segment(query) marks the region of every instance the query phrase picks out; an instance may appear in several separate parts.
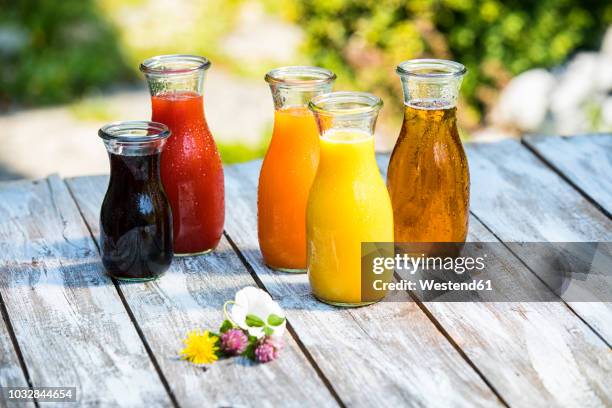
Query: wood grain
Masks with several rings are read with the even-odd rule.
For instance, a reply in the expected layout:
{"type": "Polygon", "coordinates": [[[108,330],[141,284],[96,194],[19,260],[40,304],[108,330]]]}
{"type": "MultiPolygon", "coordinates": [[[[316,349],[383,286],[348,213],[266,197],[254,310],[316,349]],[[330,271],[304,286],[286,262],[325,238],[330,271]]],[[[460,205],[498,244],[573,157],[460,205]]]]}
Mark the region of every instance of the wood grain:
{"type": "Polygon", "coordinates": [[[264,265],[259,251],[257,238],[256,187],[261,161],[226,168],[226,195],[230,205],[227,210],[226,231],[267,290],[286,308],[291,325],[324,374],[331,382],[345,405],[353,406],[488,406],[501,404],[493,392],[436,328],[406,293],[398,302],[385,302],[357,309],[342,309],[322,304],[314,299],[310,293],[307,276],[274,272],[264,265]]]}
{"type": "MultiPolygon", "coordinates": [[[[463,303],[435,302],[424,302],[426,307],[511,406],[610,406],[612,402],[612,354],[608,346],[561,301],[515,302],[476,301],[463,303]]],[[[488,253],[487,268],[495,272],[496,299],[513,299],[513,292],[524,292],[536,287],[538,294],[547,292],[542,282],[511,253],[502,246],[487,245],[488,249],[495,248],[496,253],[488,253]]],[[[478,220],[471,218],[468,240],[474,242],[497,242],[495,238],[478,220]]]]}
{"type": "MultiPolygon", "coordinates": [[[[487,269],[495,272],[495,300],[516,298],[515,293],[531,293],[534,299],[537,294],[550,293],[537,302],[502,302],[484,298],[474,298],[472,302],[422,302],[424,306],[497,390],[510,406],[609,406],[612,402],[612,354],[606,344],[586,325],[560,301],[547,301],[556,296],[504,246],[490,244],[485,247],[496,252],[487,254],[487,269]]],[[[467,242],[500,242],[476,218],[471,217],[467,242]]],[[[377,160],[382,173],[386,173],[389,155],[378,155],[377,160]]]]}
{"type": "Polygon", "coordinates": [[[151,406],[167,406],[170,402],[167,394],[121,301],[113,284],[101,268],[93,241],[64,183],[55,175],[46,180],[13,182],[0,184],[0,282],[0,290],[13,326],[17,340],[34,386],[77,386],[77,400],[83,405],[132,406],[143,404],[151,406]]]}
{"type": "MultiPolygon", "coordinates": [[[[467,146],[467,150],[472,177],[471,202],[471,210],[502,242],[604,242],[612,240],[612,221],[590,203],[558,175],[549,168],[517,141],[511,140],[492,144],[472,144],[467,146]]],[[[612,302],[569,302],[570,307],[607,341],[608,345],[612,344],[612,302]]],[[[512,250],[537,274],[541,259],[530,252],[529,247],[523,249],[515,245],[512,250]]],[[[574,280],[573,285],[589,285],[589,282],[574,280]]]]}
{"type": "MultiPolygon", "coordinates": [[[[13,345],[6,323],[0,316],[0,387],[28,387],[25,375],[21,368],[18,357],[13,345]]],[[[18,402],[11,401],[11,406],[26,407],[34,407],[34,402],[18,402]]],[[[0,392],[0,407],[7,407],[9,403],[4,399],[0,392]]],[[[1,267],[0,269],[0,274],[4,272],[1,267]]],[[[2,307],[1,300],[0,307],[2,307]]]]}
{"type": "MultiPolygon", "coordinates": [[[[181,339],[192,329],[209,329],[216,331],[223,320],[222,308],[225,301],[232,299],[237,291],[246,286],[257,286],[226,240],[222,239],[220,245],[213,253],[202,256],[175,258],[170,270],[158,280],[145,283],[120,283],[120,288],[163,372],[180,406],[185,407],[218,406],[337,406],[335,400],[299,348],[297,344],[289,335],[284,336],[286,345],[281,358],[269,364],[254,365],[243,359],[238,358],[219,361],[205,371],[178,359],[178,351],[182,348],[181,339]]],[[[67,180],[68,184],[83,214],[95,237],[99,234],[98,213],[108,181],[108,177],[89,177],[67,180]]]]}
{"type": "Polygon", "coordinates": [[[558,137],[528,136],[523,139],[524,143],[532,149],[550,165],[565,176],[570,182],[604,209],[609,217],[612,212],[612,134],[597,134],[566,137],[558,137]]]}

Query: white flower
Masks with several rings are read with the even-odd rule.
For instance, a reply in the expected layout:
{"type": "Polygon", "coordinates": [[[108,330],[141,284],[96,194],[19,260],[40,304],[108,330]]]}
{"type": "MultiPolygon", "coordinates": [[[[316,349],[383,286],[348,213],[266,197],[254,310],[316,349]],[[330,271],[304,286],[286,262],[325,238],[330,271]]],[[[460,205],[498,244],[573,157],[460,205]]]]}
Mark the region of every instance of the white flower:
{"type": "Polygon", "coordinates": [[[246,287],[236,292],[234,303],[229,316],[233,322],[242,329],[247,330],[250,335],[260,338],[272,329],[274,337],[280,337],[284,333],[286,325],[286,321],[284,312],[277,302],[272,299],[269,294],[259,288],[251,287],[246,287]]]}

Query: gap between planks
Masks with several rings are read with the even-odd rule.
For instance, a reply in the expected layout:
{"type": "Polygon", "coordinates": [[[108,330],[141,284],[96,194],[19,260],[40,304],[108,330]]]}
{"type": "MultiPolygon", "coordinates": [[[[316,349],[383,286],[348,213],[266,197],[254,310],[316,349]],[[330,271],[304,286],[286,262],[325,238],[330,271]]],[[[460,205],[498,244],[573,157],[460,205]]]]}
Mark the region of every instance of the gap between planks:
{"type": "MultiPolygon", "coordinates": [[[[119,297],[138,335],[141,340],[149,358],[159,377],[169,397],[172,404],[175,408],[179,408],[178,402],[167,380],[162,372],[159,364],[153,353],[151,348],[146,339],[130,307],[127,302],[123,293],[116,280],[111,277],[111,279],[119,297]]],[[[99,253],[100,253],[99,243],[86,219],[79,202],[74,195],[74,193],[70,185],[64,180],[62,180],[68,191],[86,227],[93,242],[99,253]]]]}
{"type": "Polygon", "coordinates": [[[470,214],[476,219],[500,242],[501,242],[508,251],[528,270],[555,296],[559,299],[559,303],[563,304],[567,309],[581,321],[605,344],[612,350],[612,346],[602,334],[600,333],[567,302],[559,295],[552,290],[546,281],[541,278],[512,248],[505,242],[501,240],[493,230],[474,214],[470,214]]]}
{"type": "MultiPolygon", "coordinates": [[[[555,305],[537,304],[531,308],[535,311],[539,310],[548,313],[554,313],[550,315],[561,320],[571,317],[584,324],[585,330],[585,339],[589,339],[589,333],[595,339],[603,341],[601,346],[608,346],[608,344],[599,333],[580,316],[562,299],[556,296],[559,300],[559,308],[555,305]],[[562,312],[566,311],[567,316],[562,312]]],[[[439,329],[449,340],[452,344],[456,344],[458,349],[465,357],[467,361],[478,366],[476,362],[472,362],[468,355],[455,340],[453,336],[441,321],[436,316],[446,317],[440,313],[444,311],[444,303],[421,302],[413,293],[410,294],[439,329]]],[[[476,242],[490,241],[491,239],[501,241],[475,214],[471,212],[470,229],[468,240],[476,242]],[[492,237],[487,237],[487,235],[482,228],[489,232],[492,237]]],[[[520,263],[517,267],[523,266],[528,279],[535,280],[544,285],[546,289],[550,290],[549,288],[532,269],[527,266],[523,260],[502,242],[504,247],[507,249],[512,260],[520,263]]],[[[383,177],[386,173],[386,169],[389,158],[389,155],[377,155],[377,161],[383,177]]],[[[598,378],[596,374],[592,376],[593,386],[597,389],[598,378]]],[[[508,324],[513,323],[512,315],[504,319],[508,324]]],[[[609,401],[610,397],[604,393],[601,396],[604,401],[609,401]]],[[[583,396],[588,402],[589,398],[588,393],[584,393],[583,396]]],[[[575,344],[573,349],[580,350],[579,344],[575,344]]],[[[607,366],[604,362],[601,366],[610,368],[609,359],[607,366]]],[[[487,383],[492,383],[484,373],[487,383]]],[[[462,304],[454,304],[457,308],[461,308],[462,304]]],[[[558,324],[557,329],[562,329],[562,324],[558,324]]],[[[515,401],[511,401],[510,405],[515,405],[515,401]]],[[[459,340],[465,336],[458,336],[459,340]]],[[[607,357],[608,356],[606,352],[603,357],[607,357]]],[[[598,351],[596,346],[594,352],[598,351]]],[[[480,368],[476,371],[482,372],[480,368]]],[[[473,318],[478,317],[474,314],[473,318]]],[[[495,375],[490,378],[494,379],[495,375]]]]}
{"type": "MultiPolygon", "coordinates": [[[[560,296],[554,293],[547,282],[542,279],[525,261],[522,257],[518,254],[496,233],[494,229],[478,216],[474,210],[470,209],[470,215],[480,222],[498,241],[502,243],[507,250],[544,285],[550,292],[554,294],[565,307],[592,331],[607,347],[612,349],[610,342],[577,311],[564,299],[560,296]]],[[[524,146],[525,150],[529,151],[535,155],[536,159],[542,161],[545,167],[549,168],[557,174],[581,195],[585,197],[588,201],[607,215],[606,211],[588,195],[578,188],[566,177],[558,170],[547,162],[540,154],[535,151],[522,139],[519,147],[524,146]]],[[[377,161],[382,175],[386,178],[386,171],[388,162],[390,158],[388,154],[377,154],[377,161]]]]}
{"type": "MultiPolygon", "coordinates": [[[[340,407],[347,407],[344,403],[333,386],[331,382],[325,375],[309,351],[298,336],[291,324],[291,322],[287,319],[286,327],[289,332],[298,345],[300,349],[307,359],[321,380],[325,385],[340,407]]],[[[265,287],[265,286],[260,279],[251,265],[246,259],[238,247],[225,230],[224,235],[241,261],[256,283],[259,288],[265,291],[271,296],[272,296],[265,287]]]]}
{"type": "MultiPolygon", "coordinates": [[[[388,375],[388,385],[396,385],[399,394],[393,397],[399,402],[406,394],[415,393],[411,398],[412,403],[441,404],[440,395],[448,397],[449,391],[443,392],[442,383],[430,384],[421,377],[429,370],[429,375],[441,379],[451,390],[460,383],[463,396],[456,404],[506,405],[504,401],[457,351],[406,293],[404,302],[382,302],[368,307],[352,309],[333,308],[324,304],[321,308],[329,308],[338,319],[343,319],[344,330],[353,337],[357,337],[353,346],[359,348],[367,347],[373,355],[367,363],[362,356],[354,358],[355,372],[375,370],[382,364],[386,366],[381,370],[388,375]],[[374,363],[376,355],[406,353],[405,359],[374,363]],[[393,382],[393,375],[398,369],[405,371],[403,375],[414,378],[410,385],[398,380],[393,382]],[[420,357],[407,353],[404,347],[412,348],[420,357]],[[397,327],[390,331],[378,326],[388,327],[397,323],[397,327]],[[446,373],[442,376],[433,374],[439,369],[446,373]],[[369,339],[357,340],[358,336],[364,336],[369,339]],[[452,373],[462,373],[458,379],[452,373]],[[424,363],[420,358],[424,358],[429,363],[424,363]]],[[[247,164],[231,166],[227,169],[227,190],[235,205],[239,201],[243,207],[233,208],[229,215],[226,228],[239,250],[246,249],[245,260],[250,264],[270,293],[282,303],[289,303],[300,297],[299,302],[314,302],[308,288],[304,286],[305,276],[276,273],[263,266],[256,244],[254,213],[257,174],[260,162],[252,162],[247,164]],[[236,242],[235,233],[241,242],[236,242]]],[[[327,354],[325,342],[313,343],[312,337],[317,335],[317,331],[309,328],[317,322],[316,312],[313,316],[296,314],[293,320],[297,335],[304,338],[320,368],[338,388],[340,395],[357,391],[353,387],[360,382],[360,374],[349,380],[338,377],[335,372],[340,361],[327,354]]],[[[369,386],[360,391],[376,395],[376,387],[369,386]]]]}
{"type": "MultiPolygon", "coordinates": [[[[531,141],[523,137],[520,142],[524,146],[533,154],[545,165],[558,175],[567,183],[571,186],[588,201],[595,207],[598,209],[609,218],[612,219],[612,214],[601,204],[593,197],[567,175],[557,166],[549,160],[540,152],[536,148],[531,141]]],[[[588,137],[586,136],[571,136],[574,137],[588,137]]],[[[560,135],[555,137],[561,137],[560,135]]]]}
{"type": "MultiPolygon", "coordinates": [[[[287,336],[282,358],[268,364],[247,364],[242,358],[223,360],[212,365],[203,376],[201,369],[181,362],[174,357],[182,335],[189,330],[199,327],[213,327],[220,323],[220,310],[224,301],[243,286],[258,286],[224,236],[216,251],[205,256],[177,258],[167,273],[158,280],[144,284],[119,284],[124,296],[141,328],[143,335],[160,363],[160,367],[176,396],[180,406],[218,405],[222,406],[249,405],[254,401],[269,406],[298,404],[314,406],[339,406],[301,351],[291,336],[287,336]],[[235,392],[235,381],[240,381],[242,387],[240,392],[235,392]],[[200,392],[193,392],[194,384],[200,392]],[[270,383],[269,377],[276,378],[270,383]]],[[[76,201],[80,201],[83,215],[95,236],[98,232],[98,212],[108,177],[83,177],[66,180],[73,190],[76,201]]]]}
{"type": "MultiPolygon", "coordinates": [[[[6,307],[2,298],[2,294],[0,292],[0,311],[6,332],[9,338],[8,342],[2,340],[1,336],[0,352],[3,347],[6,352],[3,357],[7,359],[11,359],[11,357],[15,357],[22,376],[21,378],[8,378],[4,376],[0,380],[0,385],[6,387],[10,386],[13,387],[27,386],[31,390],[33,390],[32,382],[22,353],[14,332],[6,307]],[[7,350],[8,348],[12,348],[13,353],[7,350]],[[12,379],[18,382],[11,382],[12,379]],[[5,382],[9,379],[9,383],[5,382]]],[[[14,403],[20,406],[34,405],[35,407],[39,407],[38,401],[34,399],[31,404],[26,402],[14,403]]],[[[4,370],[10,368],[5,366],[0,368],[4,370]]],[[[3,335],[1,327],[0,329],[0,335],[3,335]]],[[[4,402],[2,399],[0,402],[4,402]]],[[[15,364],[14,360],[12,363],[15,364]]]]}
{"type": "Polygon", "coordinates": [[[31,383],[35,386],[78,386],[78,399],[82,404],[118,402],[119,391],[125,389],[124,379],[142,380],[142,387],[132,395],[142,402],[155,403],[170,402],[148,360],[139,358],[145,351],[114,289],[110,288],[110,280],[101,275],[95,255],[96,250],[80,214],[62,181],[55,175],[43,180],[2,183],[0,190],[0,210],[4,216],[0,224],[0,233],[3,237],[1,258],[6,264],[6,270],[0,275],[3,304],[31,383]],[[97,378],[88,367],[101,365],[104,369],[97,378]]]}
{"type": "MultiPolygon", "coordinates": [[[[473,173],[472,188],[472,196],[477,199],[472,202],[471,211],[502,242],[522,241],[545,242],[566,241],[589,242],[606,241],[611,237],[612,225],[609,218],[559,175],[545,164],[526,147],[516,140],[508,140],[494,144],[478,143],[467,146],[470,168],[473,173]]],[[[612,302],[588,303],[566,301],[561,294],[564,304],[602,338],[609,347],[612,331],[607,323],[612,312],[612,302]]],[[[527,253],[512,251],[537,277],[537,259],[527,253]]],[[[581,285],[577,280],[574,284],[581,285]]]]}

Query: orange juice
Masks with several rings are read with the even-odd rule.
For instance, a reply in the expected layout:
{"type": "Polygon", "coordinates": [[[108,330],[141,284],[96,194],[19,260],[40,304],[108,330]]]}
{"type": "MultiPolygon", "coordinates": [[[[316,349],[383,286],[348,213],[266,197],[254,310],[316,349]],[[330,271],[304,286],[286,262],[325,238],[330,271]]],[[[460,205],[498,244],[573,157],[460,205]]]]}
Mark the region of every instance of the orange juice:
{"type": "Polygon", "coordinates": [[[308,101],[317,95],[330,91],[336,75],[324,68],[307,66],[289,66],[273,69],[266,74],[265,79],[270,86],[275,112],[273,135],[261,169],[258,188],[258,234],[260,247],[264,261],[269,267],[286,272],[304,273],[306,269],[306,236],[305,215],[308,193],[316,171],[319,154],[318,129],[313,114],[307,109],[308,101]]]}
{"type": "Polygon", "coordinates": [[[319,142],[317,127],[312,113],[306,107],[294,107],[275,111],[275,119],[272,139],[261,169],[258,192],[258,231],[260,248],[265,262],[268,266],[279,269],[297,270],[306,268],[306,224],[305,219],[307,198],[316,170],[319,158],[319,142]]]}
{"type": "Polygon", "coordinates": [[[373,134],[355,129],[333,129],[324,133],[320,140],[320,161],[317,173],[310,192],[307,209],[308,273],[313,294],[319,299],[327,303],[345,306],[358,305],[362,303],[361,283],[361,242],[393,242],[393,212],[387,189],[378,169],[375,159],[373,134]]]}

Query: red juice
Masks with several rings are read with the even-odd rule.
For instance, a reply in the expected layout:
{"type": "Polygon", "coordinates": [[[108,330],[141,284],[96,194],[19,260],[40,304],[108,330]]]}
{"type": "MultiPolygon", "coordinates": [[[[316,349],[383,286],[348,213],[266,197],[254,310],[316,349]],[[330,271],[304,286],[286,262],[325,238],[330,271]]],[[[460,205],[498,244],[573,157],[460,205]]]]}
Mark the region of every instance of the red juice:
{"type": "Polygon", "coordinates": [[[220,156],[207,124],[204,115],[203,98],[199,93],[184,91],[152,96],[152,120],[166,124],[172,132],[161,155],[161,174],[162,182],[172,209],[173,218],[174,250],[176,254],[192,254],[210,251],[216,247],[223,231],[224,219],[224,177],[220,156]]]}

